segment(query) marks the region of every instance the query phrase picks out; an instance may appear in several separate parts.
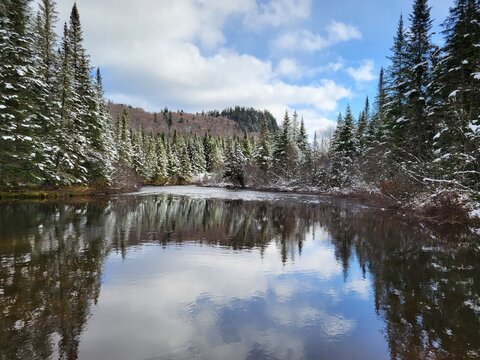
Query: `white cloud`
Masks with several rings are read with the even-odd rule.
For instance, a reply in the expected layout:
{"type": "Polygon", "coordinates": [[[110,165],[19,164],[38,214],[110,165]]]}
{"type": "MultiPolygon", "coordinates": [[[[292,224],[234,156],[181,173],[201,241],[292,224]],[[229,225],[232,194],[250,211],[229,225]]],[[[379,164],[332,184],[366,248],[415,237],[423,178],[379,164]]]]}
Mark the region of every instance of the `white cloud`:
{"type": "Polygon", "coordinates": [[[343,60],[340,60],[316,67],[310,67],[299,64],[297,60],[292,58],[282,58],[277,65],[275,69],[275,73],[279,76],[291,79],[310,78],[317,75],[324,73],[333,73],[337,72],[342,69],[344,65],[343,60]]]}
{"type": "Polygon", "coordinates": [[[269,2],[257,5],[254,11],[248,13],[244,19],[244,24],[249,28],[257,30],[265,26],[274,26],[276,27],[289,24],[309,17],[311,12],[311,0],[270,0],[269,2]]]}
{"type": "Polygon", "coordinates": [[[299,51],[314,52],[334,45],[341,42],[361,39],[362,35],[358,29],[351,25],[335,21],[332,21],[327,28],[327,35],[325,36],[310,31],[305,29],[284,33],[273,41],[273,45],[277,50],[292,51],[299,51]]]}
{"type": "Polygon", "coordinates": [[[332,21],[328,29],[329,38],[331,42],[339,42],[346,41],[354,39],[358,40],[362,38],[362,34],[358,29],[351,25],[336,21],[332,21]]]}
{"type": "MultiPolygon", "coordinates": [[[[338,101],[352,95],[349,89],[330,80],[323,80],[304,85],[289,84],[283,80],[284,76],[299,77],[301,72],[313,74],[293,61],[283,63],[280,67],[274,68],[269,60],[263,60],[251,55],[239,53],[227,48],[223,28],[228,19],[234,16],[246,17],[253,13],[260,16],[261,22],[276,26],[285,23],[281,18],[289,11],[293,17],[300,18],[309,14],[310,1],[292,0],[273,1],[259,6],[255,0],[178,0],[174,2],[163,0],[140,0],[135,3],[125,2],[83,0],[78,3],[87,48],[92,57],[92,65],[107,69],[104,78],[107,89],[107,97],[115,101],[127,102],[135,106],[141,106],[151,111],[157,111],[165,106],[196,112],[201,110],[218,109],[233,105],[250,106],[271,111],[280,121],[286,108],[301,107],[311,108],[315,118],[324,118],[332,111],[336,111],[338,101]],[[205,55],[205,48],[209,49],[209,56],[205,55]]],[[[72,4],[70,0],[58,0],[61,19],[67,19],[72,4]]]]}
{"type": "Polygon", "coordinates": [[[281,76],[284,76],[292,78],[298,78],[302,75],[302,71],[299,66],[296,60],[295,59],[287,58],[283,58],[285,59],[281,59],[276,69],[276,73],[281,76]]]}
{"type": "Polygon", "coordinates": [[[361,83],[371,81],[375,79],[376,77],[374,73],[373,74],[374,68],[374,62],[371,60],[364,60],[360,66],[356,68],[351,67],[347,68],[347,72],[357,83],[361,83]]]}

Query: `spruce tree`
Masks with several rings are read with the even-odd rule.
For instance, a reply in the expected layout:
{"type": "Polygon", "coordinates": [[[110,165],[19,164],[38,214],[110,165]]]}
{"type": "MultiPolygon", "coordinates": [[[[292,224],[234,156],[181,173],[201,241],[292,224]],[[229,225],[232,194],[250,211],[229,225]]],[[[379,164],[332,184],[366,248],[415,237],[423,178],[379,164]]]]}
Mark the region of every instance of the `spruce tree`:
{"type": "Polygon", "coordinates": [[[132,154],[133,152],[132,161],[132,166],[135,171],[144,181],[148,181],[148,174],[145,174],[146,164],[146,154],[148,145],[149,145],[147,141],[143,141],[145,137],[143,133],[143,128],[135,132],[132,139],[132,154]]]}
{"type": "Polygon", "coordinates": [[[270,140],[270,134],[269,134],[267,121],[264,115],[262,122],[260,130],[259,139],[256,146],[253,154],[253,158],[256,165],[260,167],[265,173],[270,168],[272,160],[272,152],[270,140]]]}
{"type": "Polygon", "coordinates": [[[157,144],[155,138],[153,134],[148,134],[145,138],[144,142],[146,146],[145,157],[145,162],[143,171],[143,175],[144,181],[148,183],[152,183],[155,179],[158,173],[158,169],[157,168],[158,164],[157,151],[157,144]]]}
{"type": "Polygon", "coordinates": [[[231,182],[234,186],[245,187],[246,183],[244,168],[246,161],[240,142],[236,136],[229,143],[226,152],[224,179],[231,182]]]}
{"type": "Polygon", "coordinates": [[[118,153],[119,161],[126,166],[131,167],[133,159],[133,153],[131,137],[130,129],[129,124],[128,113],[125,109],[122,116],[119,120],[119,123],[117,127],[118,132],[117,135],[117,149],[118,153]]]}
{"type": "Polygon", "coordinates": [[[410,17],[410,27],[407,40],[405,54],[407,69],[408,69],[406,83],[407,96],[405,112],[405,132],[404,136],[409,140],[402,144],[408,156],[421,160],[426,160],[431,157],[432,141],[434,133],[433,124],[426,112],[428,101],[428,86],[432,80],[431,65],[431,58],[433,47],[431,41],[431,35],[432,21],[430,17],[430,8],[426,0],[414,0],[413,11],[410,17]]]}
{"type": "Polygon", "coordinates": [[[179,178],[180,183],[188,183],[192,178],[192,166],[190,157],[188,151],[188,149],[185,143],[182,138],[182,140],[178,145],[178,149],[180,165],[179,178]]]}
{"type": "Polygon", "coordinates": [[[355,136],[354,129],[354,121],[350,106],[347,106],[345,116],[341,122],[340,120],[331,144],[330,155],[331,166],[330,173],[334,185],[339,186],[346,186],[352,183],[354,174],[354,170],[356,162],[356,158],[358,151],[358,147],[355,136]]]}
{"type": "Polygon", "coordinates": [[[43,150],[38,137],[42,121],[34,102],[35,96],[39,89],[34,63],[32,40],[29,21],[31,14],[28,0],[5,0],[1,2],[0,29],[0,170],[2,174],[0,184],[12,186],[43,183],[42,159],[44,159],[43,150]]]}
{"type": "Polygon", "coordinates": [[[114,167],[118,160],[118,155],[115,140],[113,121],[104,98],[103,83],[101,73],[99,68],[97,68],[96,76],[94,86],[94,100],[96,105],[94,113],[92,114],[96,119],[93,125],[96,127],[95,132],[96,138],[94,137],[92,142],[95,147],[93,153],[95,158],[94,167],[91,175],[94,179],[99,180],[110,181],[114,172],[114,167]]]}
{"type": "Polygon", "coordinates": [[[273,154],[274,160],[278,166],[278,171],[283,175],[291,176],[295,166],[297,158],[296,145],[293,140],[291,118],[286,110],[282,127],[276,139],[274,147],[274,152],[273,154]]]}
{"type": "Polygon", "coordinates": [[[405,131],[406,122],[405,113],[407,98],[407,83],[408,66],[406,56],[406,37],[403,19],[403,16],[400,16],[393,46],[391,49],[390,64],[387,73],[386,81],[387,91],[386,121],[385,132],[389,134],[388,138],[390,155],[393,161],[400,161],[403,155],[401,150],[406,140],[405,131]]]}
{"type": "Polygon", "coordinates": [[[249,137],[248,139],[248,134],[246,130],[244,130],[244,134],[241,142],[242,150],[244,154],[244,156],[247,160],[251,158],[252,154],[252,152],[249,137]]]}
{"type": "Polygon", "coordinates": [[[384,75],[384,71],[382,67],[378,79],[377,93],[375,99],[375,105],[373,113],[367,127],[366,135],[366,139],[367,147],[372,148],[376,147],[381,142],[384,133],[388,132],[386,121],[386,114],[387,96],[385,86],[384,75]]]}
{"type": "Polygon", "coordinates": [[[369,124],[370,118],[370,111],[369,98],[367,97],[365,101],[365,105],[364,110],[360,114],[358,119],[358,123],[356,129],[356,133],[355,133],[357,141],[358,142],[360,151],[364,153],[367,143],[367,128],[369,124]]]}
{"type": "Polygon", "coordinates": [[[439,97],[439,105],[434,109],[437,119],[437,125],[435,138],[436,158],[436,163],[439,167],[439,176],[476,190],[480,189],[480,161],[479,154],[480,140],[479,136],[480,114],[480,2],[473,0],[456,0],[454,6],[450,8],[450,13],[443,25],[445,40],[445,45],[442,51],[442,58],[439,63],[436,81],[439,97]]]}
{"type": "Polygon", "coordinates": [[[302,115],[299,129],[297,135],[296,140],[296,144],[299,150],[300,155],[299,160],[300,158],[300,164],[304,166],[307,165],[308,167],[311,163],[312,159],[311,149],[308,140],[308,136],[305,125],[304,120],[302,115]]]}

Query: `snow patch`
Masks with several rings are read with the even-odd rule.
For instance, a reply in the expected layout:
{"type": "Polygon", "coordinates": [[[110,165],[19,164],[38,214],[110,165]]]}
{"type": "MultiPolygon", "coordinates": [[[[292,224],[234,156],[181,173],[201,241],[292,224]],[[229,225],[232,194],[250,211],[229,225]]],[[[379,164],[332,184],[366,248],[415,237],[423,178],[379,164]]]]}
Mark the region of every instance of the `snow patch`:
{"type": "Polygon", "coordinates": [[[451,98],[456,97],[458,95],[459,91],[460,90],[456,90],[452,92],[451,92],[448,97],[451,98]]]}

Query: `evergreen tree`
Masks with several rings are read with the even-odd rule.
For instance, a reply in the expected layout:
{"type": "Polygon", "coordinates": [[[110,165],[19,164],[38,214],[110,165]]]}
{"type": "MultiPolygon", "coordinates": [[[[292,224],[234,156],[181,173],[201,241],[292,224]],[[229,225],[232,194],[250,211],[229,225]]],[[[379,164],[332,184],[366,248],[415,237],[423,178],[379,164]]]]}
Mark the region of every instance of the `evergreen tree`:
{"type": "Polygon", "coordinates": [[[359,145],[359,148],[361,152],[365,151],[365,149],[367,142],[367,128],[369,124],[370,118],[370,111],[369,98],[367,97],[365,102],[365,106],[364,110],[360,113],[356,130],[356,135],[357,141],[359,145]]]}
{"type": "Polygon", "coordinates": [[[156,145],[157,161],[156,172],[154,176],[154,184],[164,184],[168,179],[168,157],[165,145],[163,140],[160,136],[156,138],[156,145]]]}
{"type": "Polygon", "coordinates": [[[188,142],[189,154],[191,162],[193,175],[197,175],[204,174],[206,171],[206,163],[203,144],[200,138],[196,136],[188,142]]]}
{"type": "Polygon", "coordinates": [[[358,148],[354,132],[354,120],[352,115],[350,106],[347,106],[346,112],[343,121],[340,121],[333,137],[330,151],[331,167],[330,173],[334,185],[339,186],[345,186],[352,183],[354,174],[354,169],[358,148]]]}
{"type": "Polygon", "coordinates": [[[122,116],[119,120],[119,123],[117,127],[118,132],[117,135],[117,148],[119,160],[122,163],[126,166],[131,167],[133,160],[133,151],[132,146],[131,135],[129,125],[128,113],[125,109],[122,116]]]}
{"type": "Polygon", "coordinates": [[[411,23],[406,46],[405,58],[408,71],[406,82],[407,97],[405,111],[405,136],[408,141],[404,142],[403,147],[407,154],[416,158],[425,160],[429,158],[431,154],[433,133],[433,124],[426,112],[428,99],[428,86],[432,80],[431,67],[431,58],[433,47],[431,41],[431,33],[432,21],[430,18],[430,8],[427,3],[427,0],[415,0],[410,18],[411,23]]]}
{"type": "Polygon", "coordinates": [[[439,105],[433,109],[438,119],[435,139],[436,155],[440,176],[456,182],[472,189],[480,189],[479,127],[480,105],[480,2],[473,0],[456,0],[454,6],[450,8],[450,14],[443,24],[445,40],[443,55],[438,67],[437,85],[439,97],[439,105]]]}
{"type": "Polygon", "coordinates": [[[225,167],[224,178],[229,181],[235,186],[245,187],[246,183],[244,168],[246,161],[246,159],[242,150],[242,146],[239,141],[236,135],[231,142],[229,142],[226,153],[225,167]]]}
{"type": "Polygon", "coordinates": [[[132,140],[132,154],[133,152],[132,161],[132,166],[135,171],[142,179],[142,180],[147,181],[148,177],[144,172],[146,168],[146,152],[148,143],[144,139],[143,128],[134,133],[132,140]]]}
{"type": "Polygon", "coordinates": [[[386,121],[386,114],[387,96],[385,87],[384,76],[384,71],[382,66],[379,76],[374,112],[367,127],[366,142],[370,148],[371,147],[377,145],[383,137],[384,133],[388,132],[386,121]]]}
{"type": "Polygon", "coordinates": [[[112,119],[104,99],[103,83],[101,73],[99,68],[97,68],[95,86],[95,98],[96,108],[94,114],[96,120],[93,125],[95,128],[94,134],[97,136],[93,140],[95,163],[94,162],[95,169],[91,176],[98,180],[103,180],[110,181],[114,171],[114,167],[118,159],[118,155],[116,146],[112,119]]]}
{"type": "Polygon", "coordinates": [[[388,75],[386,80],[387,86],[387,114],[385,130],[389,135],[388,141],[392,160],[399,161],[402,155],[401,150],[406,140],[405,133],[405,129],[406,121],[404,116],[404,112],[406,107],[407,80],[408,66],[406,58],[406,39],[403,16],[400,16],[396,35],[394,39],[394,44],[391,50],[392,53],[389,59],[391,63],[388,69],[388,75]]]}
{"type": "Polygon", "coordinates": [[[208,172],[212,172],[214,168],[214,146],[212,138],[209,132],[204,135],[203,142],[204,152],[205,156],[206,166],[206,171],[208,172]]]}
{"type": "Polygon", "coordinates": [[[38,136],[41,124],[38,112],[34,105],[35,94],[38,90],[38,86],[35,69],[33,64],[32,35],[29,30],[29,25],[28,21],[31,17],[28,0],[5,0],[1,2],[0,21],[0,151],[0,171],[2,175],[0,181],[3,185],[14,186],[29,184],[37,184],[42,181],[42,166],[41,162],[44,158],[38,136]]]}
{"type": "Polygon", "coordinates": [[[176,144],[172,141],[173,142],[168,142],[166,147],[167,163],[167,170],[168,176],[172,181],[176,182],[180,173],[181,169],[181,166],[177,148],[176,149],[176,144]]]}
{"type": "Polygon", "coordinates": [[[192,177],[192,170],[191,161],[190,157],[188,153],[188,149],[186,145],[183,140],[182,140],[178,146],[179,159],[180,163],[179,182],[184,183],[190,181],[192,177]]]}
{"type": "Polygon", "coordinates": [[[252,152],[250,142],[248,136],[248,134],[246,130],[244,130],[244,135],[241,143],[243,154],[244,152],[244,156],[247,160],[251,158],[252,154],[251,154],[252,152]]]}
{"type": "Polygon", "coordinates": [[[296,139],[296,144],[299,150],[300,154],[300,165],[311,165],[312,157],[310,145],[308,141],[308,136],[305,125],[303,117],[302,116],[296,139]]]}
{"type": "Polygon", "coordinates": [[[278,166],[278,171],[283,174],[288,176],[292,175],[291,171],[293,171],[296,164],[296,156],[297,154],[295,150],[296,144],[294,144],[292,134],[292,127],[291,120],[289,116],[288,111],[286,111],[283,122],[282,127],[276,139],[275,143],[273,156],[275,161],[278,166]]]}
{"type": "Polygon", "coordinates": [[[43,159],[40,160],[44,179],[47,183],[54,184],[60,183],[61,179],[56,175],[56,165],[54,161],[57,157],[58,151],[64,138],[58,136],[62,131],[60,124],[60,94],[59,90],[60,86],[60,65],[58,55],[56,51],[57,41],[57,36],[55,32],[55,24],[57,20],[56,3],[52,0],[42,0],[39,5],[39,9],[35,23],[33,49],[34,53],[36,77],[38,80],[37,93],[34,99],[35,103],[35,107],[38,112],[40,127],[37,135],[42,149],[43,159]]]}
{"type": "Polygon", "coordinates": [[[271,164],[272,158],[272,153],[270,139],[270,135],[268,130],[268,126],[266,118],[264,116],[260,130],[259,139],[255,148],[253,155],[254,160],[257,165],[265,172],[269,169],[271,164]]]}
{"type": "Polygon", "coordinates": [[[155,138],[151,133],[145,137],[146,150],[145,157],[145,163],[143,173],[144,180],[148,183],[150,183],[155,180],[156,176],[158,175],[158,171],[157,167],[158,165],[157,150],[157,144],[155,138]]]}

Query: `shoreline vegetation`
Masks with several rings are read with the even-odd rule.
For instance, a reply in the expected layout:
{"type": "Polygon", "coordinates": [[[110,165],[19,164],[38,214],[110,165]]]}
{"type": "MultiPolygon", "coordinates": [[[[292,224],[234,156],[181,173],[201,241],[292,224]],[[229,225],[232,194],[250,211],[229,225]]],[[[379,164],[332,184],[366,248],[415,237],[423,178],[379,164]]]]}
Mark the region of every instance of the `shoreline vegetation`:
{"type": "Polygon", "coordinates": [[[166,108],[152,118],[162,124],[163,132],[132,125],[127,110],[114,120],[107,106],[100,69],[94,77],[89,56],[84,46],[79,11],[75,2],[68,23],[64,24],[62,38],[58,39],[56,28],[57,14],[54,0],[39,0],[38,14],[33,15],[32,0],[5,0],[0,3],[0,199],[57,199],[134,192],[143,184],[156,186],[194,184],[272,191],[306,192],[318,195],[352,198],[439,222],[478,223],[480,216],[480,51],[480,3],[475,0],[456,0],[442,26],[444,42],[440,47],[432,41],[433,29],[428,0],[415,0],[407,23],[400,17],[388,64],[380,70],[376,97],[371,103],[369,97],[357,118],[349,106],[338,115],[337,126],[330,134],[317,133],[310,139],[302,116],[295,111],[286,111],[280,128],[273,126],[275,121],[269,112],[239,106],[222,111],[214,110],[207,113],[209,120],[224,116],[244,125],[243,132],[212,135],[207,125],[203,134],[176,131],[188,118],[181,109],[174,115],[166,108]]]}
{"type": "MultiPolygon", "coordinates": [[[[176,186],[194,186],[208,188],[224,188],[234,190],[295,194],[317,196],[321,198],[342,199],[358,204],[385,211],[392,211],[398,216],[403,216],[413,221],[423,221],[431,224],[448,225],[462,225],[480,228],[480,216],[471,216],[473,210],[469,203],[461,200],[455,195],[448,193],[433,200],[431,198],[431,194],[422,196],[424,201],[400,203],[375,189],[360,188],[354,189],[335,189],[328,192],[317,188],[256,186],[257,187],[236,187],[226,183],[207,182],[158,185],[145,184],[145,186],[157,186],[161,187],[176,186]]],[[[14,201],[35,200],[48,201],[63,200],[75,198],[91,198],[106,197],[128,193],[136,194],[144,185],[140,185],[135,188],[129,188],[122,191],[115,191],[107,187],[72,186],[53,189],[28,189],[6,190],[0,191],[0,201],[14,201]]]]}

